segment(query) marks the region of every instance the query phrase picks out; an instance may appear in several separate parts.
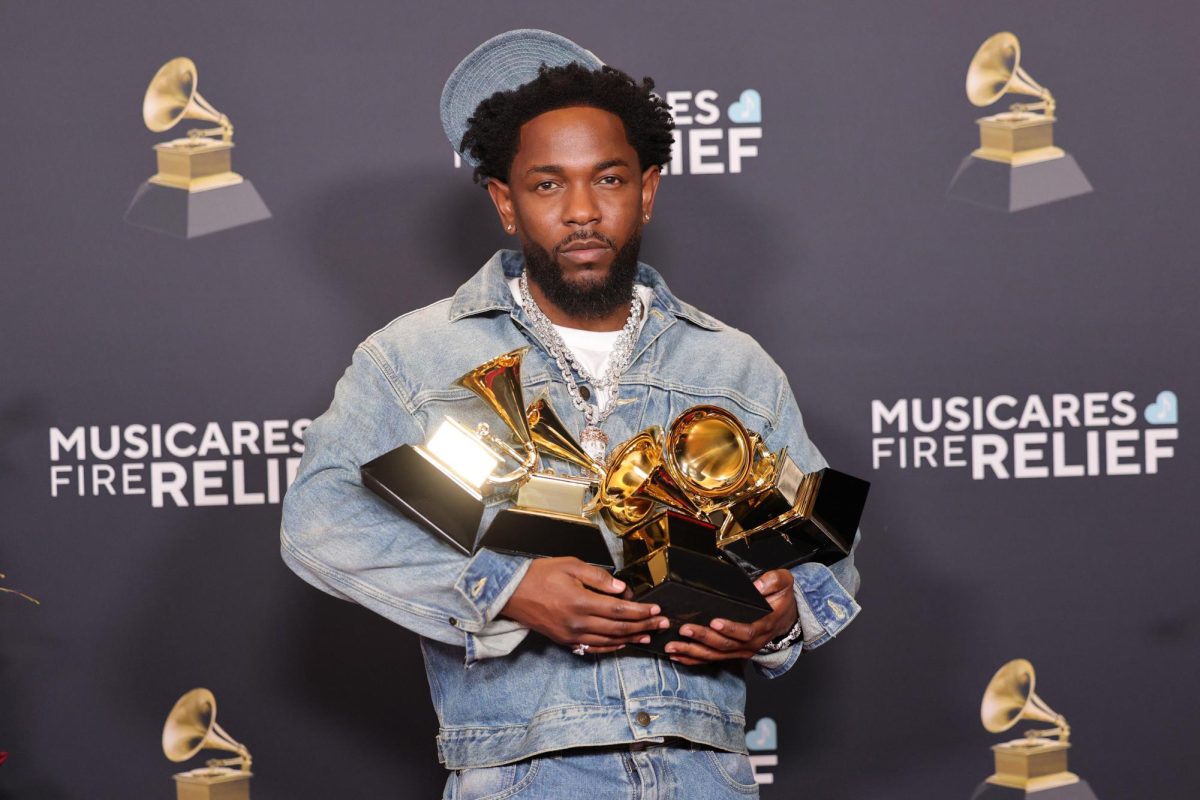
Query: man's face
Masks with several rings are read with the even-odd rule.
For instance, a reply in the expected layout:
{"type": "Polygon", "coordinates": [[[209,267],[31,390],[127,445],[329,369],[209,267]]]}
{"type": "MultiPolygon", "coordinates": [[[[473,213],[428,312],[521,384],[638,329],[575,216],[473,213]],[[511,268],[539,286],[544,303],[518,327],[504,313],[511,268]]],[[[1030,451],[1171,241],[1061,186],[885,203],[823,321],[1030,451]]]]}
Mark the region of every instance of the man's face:
{"type": "Polygon", "coordinates": [[[570,107],[542,113],[522,126],[507,184],[491,179],[487,185],[505,227],[514,226],[526,253],[530,276],[554,303],[573,315],[599,317],[612,310],[615,304],[627,303],[636,265],[641,226],[651,210],[659,179],[657,166],[640,172],[637,153],[627,140],[621,119],[609,112],[589,107],[570,107]]]}

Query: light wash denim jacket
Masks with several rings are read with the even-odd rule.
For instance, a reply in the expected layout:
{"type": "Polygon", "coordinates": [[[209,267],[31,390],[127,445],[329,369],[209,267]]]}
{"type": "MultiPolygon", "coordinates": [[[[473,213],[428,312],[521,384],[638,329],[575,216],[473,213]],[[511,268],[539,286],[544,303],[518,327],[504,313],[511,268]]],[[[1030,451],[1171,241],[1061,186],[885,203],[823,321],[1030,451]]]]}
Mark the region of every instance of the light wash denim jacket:
{"type": "MultiPolygon", "coordinates": [[[[521,368],[527,403],[544,393],[575,436],[583,428],[556,367],[505,282],[524,267],[520,253],[500,250],[452,297],[400,317],[362,342],[337,386],[331,407],[305,431],[305,455],[283,503],[282,556],[291,569],[322,591],[360,604],[419,634],[439,726],[439,759],[450,769],[492,766],[567,748],[680,737],[726,751],[745,752],[744,682],[739,661],[691,668],[629,648],[609,656],[581,657],[499,614],[524,575],[530,559],[483,550],[468,558],[399,513],[361,485],[360,465],[404,443],[420,444],[446,415],[471,426],[480,421],[501,425],[481,399],[452,383],[470,369],[501,353],[532,344],[521,368]]],[[[784,446],[805,472],[826,464],[808,437],[785,375],[753,339],[675,298],[657,272],[642,263],[637,280],[655,291],[630,368],[621,379],[618,406],[603,426],[614,446],[652,424],[666,425],[685,408],[702,402],[730,409],[775,452],[784,446]]],[[[772,655],[755,657],[756,668],[772,678],[787,671],[804,650],[821,645],[856,617],[859,579],[851,556],[829,567],[810,563],[793,568],[804,641],[772,655]]],[[[578,473],[572,466],[548,457],[546,463],[561,472],[578,473]]],[[[610,547],[619,559],[619,541],[606,531],[610,547]]],[[[500,506],[494,503],[485,515],[484,527],[500,506]]]]}

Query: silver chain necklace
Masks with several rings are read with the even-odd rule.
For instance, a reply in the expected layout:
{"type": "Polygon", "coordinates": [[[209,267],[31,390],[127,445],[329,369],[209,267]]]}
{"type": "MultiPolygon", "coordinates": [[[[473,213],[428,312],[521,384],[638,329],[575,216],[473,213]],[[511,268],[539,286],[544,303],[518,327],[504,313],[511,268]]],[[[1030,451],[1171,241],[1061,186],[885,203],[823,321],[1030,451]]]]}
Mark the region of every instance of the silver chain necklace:
{"type": "Polygon", "coordinates": [[[564,341],[559,333],[534,300],[529,289],[527,272],[523,271],[519,279],[519,285],[523,309],[533,324],[536,333],[548,347],[562,376],[574,407],[584,414],[586,423],[580,438],[580,445],[596,462],[603,463],[609,439],[600,427],[616,407],[620,378],[631,362],[642,312],[642,305],[635,283],[633,290],[628,317],[613,347],[603,376],[598,380],[587,371],[564,341]],[[585,381],[591,383],[599,393],[601,386],[606,391],[607,399],[603,408],[586,401],[582,395],[572,370],[585,381]]]}

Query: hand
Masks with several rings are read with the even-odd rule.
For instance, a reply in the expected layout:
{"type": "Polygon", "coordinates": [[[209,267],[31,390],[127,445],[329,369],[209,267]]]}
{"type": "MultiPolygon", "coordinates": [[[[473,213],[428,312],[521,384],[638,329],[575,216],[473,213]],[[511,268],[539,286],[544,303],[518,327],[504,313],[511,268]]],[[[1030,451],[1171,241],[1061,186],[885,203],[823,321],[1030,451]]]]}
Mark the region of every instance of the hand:
{"type": "Polygon", "coordinates": [[[747,659],[758,653],[768,642],[785,634],[795,625],[798,617],[791,573],[783,568],[764,572],[754,583],[773,609],[770,613],[752,623],[739,623],[719,618],[712,620],[708,627],[691,623],[683,625],[678,632],[692,641],[677,640],[668,643],[665,649],[673,661],[689,665],[728,659],[747,659]]]}
{"type": "Polygon", "coordinates": [[[661,615],[659,606],[634,602],[621,596],[627,586],[602,569],[572,557],[534,559],[521,582],[500,613],[564,645],[588,644],[590,653],[609,653],[620,649],[627,644],[649,642],[648,632],[669,627],[669,621],[661,615]]]}

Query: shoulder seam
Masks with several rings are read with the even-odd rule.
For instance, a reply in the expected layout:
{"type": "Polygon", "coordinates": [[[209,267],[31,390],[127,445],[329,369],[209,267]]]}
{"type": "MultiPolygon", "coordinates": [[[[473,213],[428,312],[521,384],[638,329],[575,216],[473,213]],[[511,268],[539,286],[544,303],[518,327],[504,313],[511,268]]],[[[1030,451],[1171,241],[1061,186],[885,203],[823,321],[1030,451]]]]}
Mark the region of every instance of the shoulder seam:
{"type": "Polygon", "coordinates": [[[409,311],[396,317],[374,332],[367,337],[369,341],[381,334],[394,325],[410,316],[442,304],[447,304],[453,301],[452,297],[437,300],[424,306],[409,311]]]}

